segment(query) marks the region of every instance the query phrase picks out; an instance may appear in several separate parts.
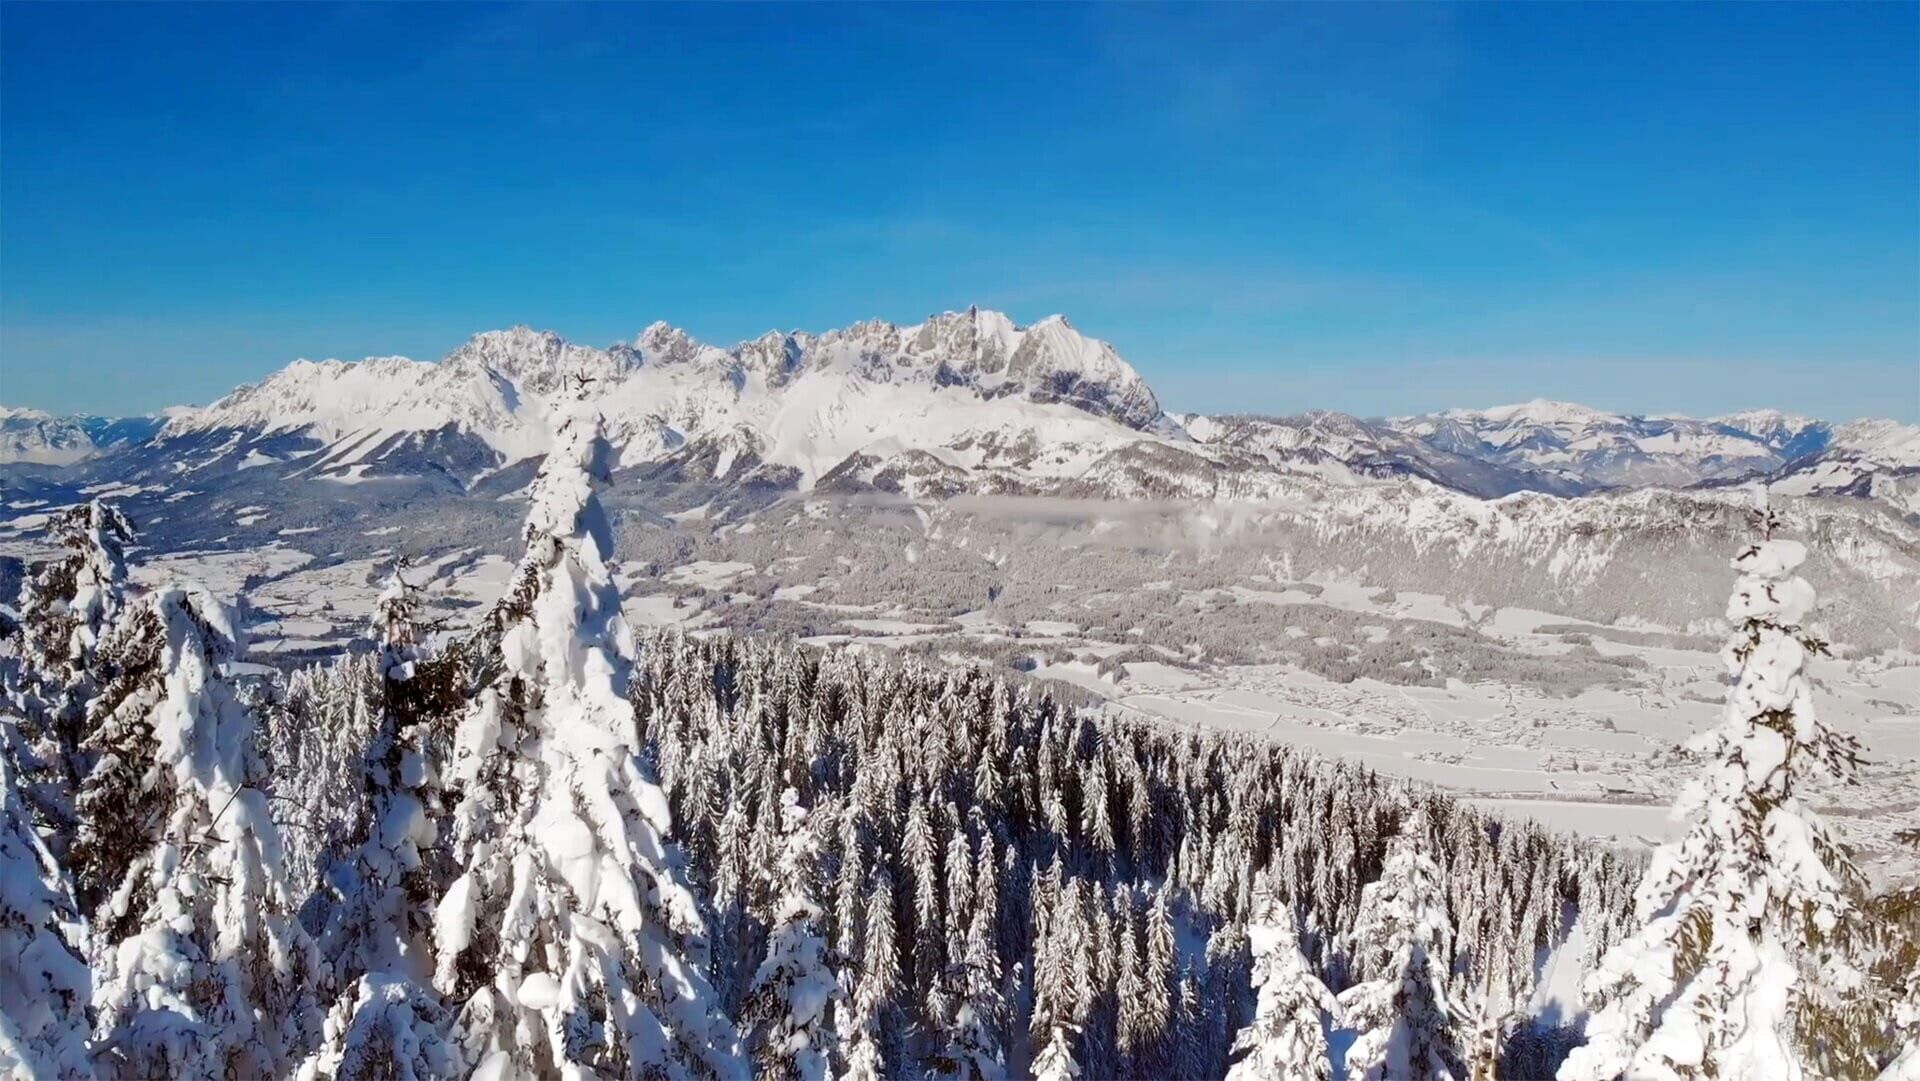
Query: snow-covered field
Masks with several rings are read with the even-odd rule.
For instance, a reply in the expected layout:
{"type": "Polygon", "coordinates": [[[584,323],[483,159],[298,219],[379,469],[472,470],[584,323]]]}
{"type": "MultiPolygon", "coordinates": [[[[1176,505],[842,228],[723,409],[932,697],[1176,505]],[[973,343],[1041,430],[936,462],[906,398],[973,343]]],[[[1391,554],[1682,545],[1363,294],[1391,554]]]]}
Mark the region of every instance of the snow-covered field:
{"type": "MultiPolygon", "coordinates": [[[[1287,667],[1242,667],[1190,672],[1158,666],[1101,688],[1123,706],[1176,724],[1275,738],[1366,764],[1385,774],[1407,777],[1472,795],[1484,805],[1536,819],[1551,828],[1643,846],[1671,836],[1667,807],[1693,769],[1673,749],[1689,736],[1720,721],[1720,660],[1714,652],[1623,648],[1649,661],[1651,684],[1629,690],[1592,690],[1564,699],[1497,683],[1450,683],[1445,688],[1399,687],[1363,679],[1345,685],[1287,667]]],[[[1817,705],[1824,720],[1861,740],[1867,761],[1858,787],[1815,786],[1814,803],[1849,841],[1861,846],[1868,870],[1883,878],[1917,871],[1892,843],[1893,830],[1911,827],[1920,804],[1920,657],[1903,664],[1816,662],[1817,705]]]]}

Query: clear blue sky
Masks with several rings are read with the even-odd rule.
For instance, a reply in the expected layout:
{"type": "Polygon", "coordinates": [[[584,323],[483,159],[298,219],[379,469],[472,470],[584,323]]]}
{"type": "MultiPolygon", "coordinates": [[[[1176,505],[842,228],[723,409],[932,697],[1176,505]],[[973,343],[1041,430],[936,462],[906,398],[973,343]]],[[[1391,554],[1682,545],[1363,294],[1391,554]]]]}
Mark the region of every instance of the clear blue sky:
{"type": "Polygon", "coordinates": [[[1399,412],[1550,396],[1621,410],[1710,412],[1759,405],[1920,421],[1920,25],[1915,4],[1061,7],[69,5],[11,3],[0,19],[0,401],[66,411],[127,412],[210,398],[299,356],[441,355],[473,331],[524,322],[602,345],[663,317],[720,344],[778,328],[823,328],[875,316],[904,321],[977,302],[1030,321],[1056,311],[1121,348],[1175,408],[1399,412]]]}

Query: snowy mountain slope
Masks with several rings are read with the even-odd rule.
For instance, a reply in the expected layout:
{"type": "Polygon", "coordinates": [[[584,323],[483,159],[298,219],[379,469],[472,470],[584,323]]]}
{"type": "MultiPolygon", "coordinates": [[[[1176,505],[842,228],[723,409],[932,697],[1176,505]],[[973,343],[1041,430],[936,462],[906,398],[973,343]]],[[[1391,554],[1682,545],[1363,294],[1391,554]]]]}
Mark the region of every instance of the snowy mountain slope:
{"type": "Polygon", "coordinates": [[[59,465],[80,461],[93,455],[97,449],[78,418],[56,417],[35,409],[0,406],[0,462],[16,462],[59,465]]]}
{"type": "Polygon", "coordinates": [[[15,463],[46,465],[67,465],[82,461],[102,452],[146,442],[152,438],[166,420],[166,414],[125,418],[111,418],[89,415],[56,417],[39,410],[0,405],[0,464],[15,463]]]}
{"type": "Polygon", "coordinates": [[[1391,419],[1386,426],[1443,450],[1502,465],[1563,473],[1592,486],[1635,487],[1650,485],[1682,486],[1708,481],[1733,480],[1772,473],[1797,457],[1824,448],[1826,425],[1781,413],[1762,411],[1704,420],[1675,416],[1645,417],[1606,413],[1575,404],[1539,400],[1481,410],[1456,409],[1429,415],[1391,419]]]}
{"type": "Polygon", "coordinates": [[[1777,490],[1791,494],[1830,493],[1874,497],[1912,514],[1920,514],[1920,429],[1884,420],[1862,420],[1834,427],[1826,449],[1793,462],[1771,483],[1777,490]]]}
{"type": "MultiPolygon", "coordinates": [[[[784,501],[739,526],[720,525],[697,558],[769,566],[809,546],[821,528],[840,531],[817,545],[823,573],[839,582],[839,604],[883,603],[888,596],[934,594],[937,602],[967,603],[967,585],[1024,576],[1036,603],[1083,607],[1104,591],[1131,614],[1113,613],[1118,628],[1180,619],[1170,599],[1154,591],[1190,573],[1192,588],[1221,587],[1258,572],[1286,581],[1355,581],[1412,593],[1635,627],[1713,634],[1724,614],[1725,551],[1752,535],[1751,493],[1733,488],[1640,491],[1561,498],[1531,492],[1484,500],[1410,478],[1359,486],[1336,486],[1307,475],[1269,478],[1259,500],[1203,503],[1155,496],[1160,475],[1141,468],[1128,475],[1138,488],[1136,501],[972,498],[917,501],[912,513],[928,516],[917,543],[874,537],[871,513],[827,511],[824,499],[784,501]],[[942,543],[955,549],[951,567],[935,551],[942,543]],[[857,575],[838,565],[843,556],[859,563],[857,575]],[[905,563],[896,558],[903,546],[915,551],[905,563]]],[[[1848,651],[1920,650],[1920,523],[1875,500],[1815,496],[1777,499],[1787,533],[1807,543],[1829,601],[1820,618],[1848,651]]],[[[626,550],[668,559],[683,537],[639,526],[622,534],[626,550]]],[[[1263,593],[1238,600],[1306,604],[1309,596],[1263,593]]],[[[783,584],[815,585],[816,579],[782,573],[783,584]]],[[[1192,632],[1210,635],[1203,605],[1192,632]]],[[[1223,648],[1237,640],[1224,631],[1217,640],[1223,648]]],[[[1271,626],[1254,638],[1281,635],[1271,626]]]]}
{"type": "Polygon", "coordinates": [[[85,414],[74,417],[54,417],[36,409],[21,409],[0,405],[0,465],[72,465],[104,452],[142,444],[152,439],[173,411],[162,411],[151,417],[94,417],[85,414]]]}
{"type": "Polygon", "coordinates": [[[1001,313],[968,308],[906,326],[875,320],[817,334],[773,332],[728,348],[707,344],[662,321],[602,350],[524,327],[478,334],[436,363],[384,356],[358,361],[299,361],[208,406],[120,422],[10,410],[0,416],[0,465],[72,471],[71,483],[232,483],[243,473],[350,485],[405,479],[455,491],[508,492],[525,483],[546,447],[553,405],[582,391],[599,405],[626,476],[674,486],[724,485],[753,498],[826,486],[837,492],[1039,494],[1115,497],[1258,499],[1300,476],[1349,487],[1412,478],[1487,499],[1525,490],[1571,496],[1600,489],[1725,484],[1776,476],[1800,491],[1875,497],[1912,510],[1920,430],[1884,421],[1839,426],[1766,409],[1707,419],[1626,416],[1546,401],[1374,421],[1319,410],[1290,417],[1168,415],[1144,380],[1106,343],[1085,336],[1057,315],[1023,328],[1001,313]]]}
{"type": "Polygon", "coordinates": [[[1757,439],[1788,462],[1815,453],[1825,448],[1831,436],[1832,426],[1824,421],[1776,410],[1750,410],[1711,418],[1706,423],[1757,439]]]}
{"type": "Polygon", "coordinates": [[[1565,495],[1576,494],[1585,487],[1576,477],[1488,461],[1426,442],[1383,425],[1370,423],[1346,414],[1324,411],[1312,411],[1291,417],[1227,416],[1186,418],[1185,426],[1194,437],[1207,445],[1240,449],[1283,471],[1329,474],[1350,480],[1414,476],[1478,496],[1496,497],[1525,489],[1565,495]]]}
{"type": "Polygon", "coordinates": [[[1823,451],[1806,459],[1812,461],[1822,458],[1853,460],[1863,465],[1897,469],[1920,467],[1920,428],[1888,420],[1868,419],[1843,424],[1832,429],[1830,438],[1823,451]]]}
{"type": "Polygon", "coordinates": [[[523,327],[477,335],[437,364],[397,358],[295,363],[272,377],[170,421],[158,438],[165,444],[231,433],[213,452],[243,459],[258,436],[293,437],[307,476],[356,481],[378,473],[395,454],[419,458],[464,481],[543,451],[552,404],[580,388],[598,402],[626,467],[705,455],[720,478],[737,462],[764,463],[787,470],[802,489],[869,446],[895,453],[938,449],[966,469],[983,465],[987,449],[1042,431],[1051,446],[1089,448],[1020,463],[1046,476],[1130,440],[1183,440],[1141,378],[1107,344],[1086,338],[1057,316],[1023,329],[999,313],[968,310],[906,327],[876,321],[818,335],[772,333],[726,350],[707,345],[662,322],[651,325],[632,341],[597,350],[523,327]]]}

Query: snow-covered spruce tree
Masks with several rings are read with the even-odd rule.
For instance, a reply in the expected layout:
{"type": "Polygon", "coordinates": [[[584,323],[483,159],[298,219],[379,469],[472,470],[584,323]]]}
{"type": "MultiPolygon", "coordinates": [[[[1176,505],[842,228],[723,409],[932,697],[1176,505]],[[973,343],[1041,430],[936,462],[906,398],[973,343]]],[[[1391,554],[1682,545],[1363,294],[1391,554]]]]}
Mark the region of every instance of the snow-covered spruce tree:
{"type": "Polygon", "coordinates": [[[439,798],[426,730],[433,720],[432,703],[414,684],[421,657],[417,598],[397,566],[377,603],[371,627],[376,723],[361,755],[362,787],[359,828],[343,855],[329,866],[327,887],[335,899],[321,943],[338,991],[326,1021],[323,1043],[302,1066],[303,1078],[444,1077],[460,1071],[459,1049],[451,1039],[452,1010],[431,984],[430,910],[417,899],[431,896],[433,881],[421,855],[435,841],[439,798]]]}
{"type": "MultiPolygon", "coordinates": [[[[91,1076],[91,975],[79,947],[85,933],[63,872],[34,830],[31,813],[24,800],[15,767],[7,755],[0,755],[0,1077],[63,1078],[91,1076]]],[[[0,720],[0,726],[12,729],[13,720],[0,720]]],[[[9,731],[0,738],[15,738],[9,731]]]]}
{"type": "MultiPolygon", "coordinates": [[[[1920,883],[1884,893],[1870,899],[1863,916],[1875,932],[1874,968],[1877,981],[1891,1001],[1885,1028],[1894,1058],[1882,1072],[1880,1081],[1920,1081],[1920,883]]],[[[1896,839],[1920,848],[1920,828],[1897,832],[1896,839]]]]}
{"type": "Polygon", "coordinates": [[[783,886],[764,959],[755,974],[742,1020],[751,1026],[751,1042],[757,1077],[802,1081],[825,1081],[829,1076],[833,1047],[828,1012],[838,993],[838,979],[828,962],[822,911],[815,900],[819,844],[797,792],[790,787],[782,792],[783,848],[777,863],[777,879],[783,886]]]}
{"type": "Polygon", "coordinates": [[[887,874],[880,872],[867,898],[859,980],[851,1009],[851,1036],[846,1045],[846,1068],[841,1081],[878,1081],[899,1071],[901,1036],[895,997],[900,991],[900,977],[895,937],[893,888],[887,874]]]}
{"type": "Polygon", "coordinates": [[[455,1019],[447,1003],[426,982],[387,970],[366,973],[351,983],[326,1019],[325,1041],[320,1051],[301,1064],[299,1078],[390,1079],[397,1081],[428,1081],[457,1076],[462,1072],[459,1046],[448,1036],[455,1019]]]}
{"type": "MultiPolygon", "coordinates": [[[[1509,1057],[1508,1036],[1518,1010],[1502,976],[1496,983],[1491,970],[1482,970],[1482,983],[1476,993],[1464,996],[1457,1002],[1464,1061],[1470,1081],[1490,1081],[1499,1075],[1509,1057]]],[[[1545,1068],[1533,1072],[1546,1073],[1545,1068]]]]}
{"type": "Polygon", "coordinates": [[[1032,1062],[1032,1073],[1035,1081],[1071,1081],[1081,1076],[1081,1069],[1074,1059],[1071,1045],[1072,1033],[1069,1026],[1061,1025],[1050,1029],[1045,1043],[1035,1050],[1032,1062]]]}
{"type": "Polygon", "coordinates": [[[1863,975],[1846,953],[1857,915],[1851,899],[1860,878],[1849,857],[1799,799],[1798,786],[1811,767],[1849,778],[1859,761],[1855,741],[1824,725],[1815,714],[1806,663],[1826,648],[1805,626],[1816,602],[1813,587],[1794,573],[1807,554],[1799,542],[1772,538],[1776,518],[1761,509],[1762,540],[1744,547],[1732,562],[1738,577],[1727,611],[1734,630],[1722,656],[1732,677],[1723,722],[1688,743],[1705,760],[1700,775],[1682,792],[1674,812],[1688,823],[1683,837],[1656,850],[1636,894],[1641,929],[1609,951],[1583,988],[1597,1008],[1587,1027],[1588,1040],[1558,1071],[1563,1081],[1608,1081],[1616,1077],[1653,1078],[1737,1077],[1757,1080],[1869,1074],[1871,1053],[1860,1044],[1876,1027],[1856,1012],[1863,975]]]}
{"type": "Polygon", "coordinates": [[[1169,1076],[1174,1072],[1176,1007],[1180,997],[1175,936],[1167,889],[1155,889],[1153,900],[1147,911],[1143,932],[1145,947],[1143,958],[1147,989],[1156,998],[1148,1017],[1142,1058],[1150,1075],[1169,1076]]]}
{"type": "Polygon", "coordinates": [[[74,827],[72,795],[87,767],[80,746],[86,731],[87,704],[107,675],[96,652],[101,639],[119,617],[131,593],[125,550],[135,534],[131,522],[113,505],[97,500],[56,513],[49,525],[49,535],[67,554],[44,565],[26,585],[22,602],[19,656],[8,693],[22,721],[20,737],[11,743],[26,804],[57,858],[63,858],[74,827]]]}
{"type": "MultiPolygon", "coordinates": [[[[1250,943],[1245,922],[1226,921],[1209,935],[1205,956],[1205,977],[1202,989],[1202,1030],[1197,1037],[1203,1042],[1207,1061],[1218,1066],[1213,1072],[1224,1073],[1231,1068],[1232,1048],[1240,1030],[1252,1022],[1258,985],[1254,982],[1250,943]]],[[[1247,912],[1258,913],[1249,886],[1247,912]]]]}
{"type": "Polygon", "coordinates": [[[1451,924],[1443,907],[1441,872],[1425,850],[1430,833],[1424,805],[1418,805],[1402,824],[1402,831],[1392,839],[1380,877],[1362,889],[1358,915],[1351,933],[1352,971],[1358,982],[1337,996],[1346,1024],[1359,1033],[1345,1055],[1346,1076],[1354,1081],[1449,1081],[1463,1076],[1453,1011],[1447,998],[1448,957],[1451,924]]]}
{"type": "Polygon", "coordinates": [[[1920,973],[1912,978],[1912,985],[1903,999],[1894,1003],[1891,1026],[1895,1040],[1895,1057],[1880,1074],[1878,1081],[1920,1081],[1920,973]]]}
{"type": "Polygon", "coordinates": [[[998,908],[997,868],[991,835],[982,835],[977,859],[966,849],[964,831],[955,830],[956,845],[949,851],[951,879],[958,885],[948,912],[953,936],[959,936],[949,964],[941,976],[937,999],[928,1009],[935,1024],[934,1046],[926,1068],[930,1076],[987,1081],[1006,1076],[1003,1026],[1002,975],[994,945],[998,908]]]}
{"type": "Polygon", "coordinates": [[[99,1044],[109,1072],[124,1076],[283,1076],[319,1026],[311,994],[317,959],[312,943],[292,916],[293,902],[282,871],[280,843],[261,784],[264,772],[251,743],[253,720],[221,670],[239,651],[229,612],[202,592],[167,586],[128,609],[100,646],[118,657],[117,682],[97,699],[86,748],[98,759],[79,791],[79,825],[70,860],[91,918],[99,1044]]]}
{"type": "Polygon", "coordinates": [[[1256,897],[1260,916],[1247,927],[1253,958],[1253,982],[1257,997],[1254,1017],[1233,1039],[1233,1064],[1226,1076],[1227,1081],[1329,1081],[1333,1073],[1326,1033],[1329,1018],[1337,1013],[1337,1002],[1301,956],[1293,909],[1270,876],[1263,875],[1256,897]]]}
{"type": "Polygon", "coordinates": [[[333,895],[322,883],[333,864],[353,862],[373,809],[367,797],[365,755],[383,718],[383,691],[378,656],[346,653],[328,663],[305,666],[289,674],[281,691],[261,703],[259,745],[271,779],[273,810],[282,831],[287,878],[298,893],[325,900],[333,895]]]}
{"type": "Polygon", "coordinates": [[[456,730],[447,782],[459,791],[447,843],[459,872],[436,907],[436,987],[465,1004],[459,1020],[464,1050],[482,1075],[735,1075],[741,1071],[736,1036],[704,971],[707,947],[701,912],[681,876],[666,797],[638,757],[635,713],[626,696],[635,647],[610,571],[611,531],[594,489],[605,480],[609,454],[599,417],[584,401],[569,404],[532,491],[525,554],[482,647],[487,682],[456,730]]]}
{"type": "Polygon", "coordinates": [[[1075,980],[1085,969],[1076,969],[1075,959],[1085,948],[1078,898],[1064,887],[1058,851],[1042,881],[1033,910],[1035,921],[1033,995],[1030,1032],[1034,1049],[1032,1071],[1037,1081],[1065,1081],[1080,1076],[1080,1068],[1074,1056],[1075,1038],[1079,1028],[1079,1004],[1084,993],[1075,980]]]}
{"type": "Polygon", "coordinates": [[[130,590],[125,550],[134,538],[134,528],[124,514],[112,504],[97,500],[56,513],[48,527],[49,536],[68,553],[46,564],[28,583],[22,606],[23,639],[30,658],[46,676],[71,684],[84,673],[87,659],[126,604],[130,590]]]}

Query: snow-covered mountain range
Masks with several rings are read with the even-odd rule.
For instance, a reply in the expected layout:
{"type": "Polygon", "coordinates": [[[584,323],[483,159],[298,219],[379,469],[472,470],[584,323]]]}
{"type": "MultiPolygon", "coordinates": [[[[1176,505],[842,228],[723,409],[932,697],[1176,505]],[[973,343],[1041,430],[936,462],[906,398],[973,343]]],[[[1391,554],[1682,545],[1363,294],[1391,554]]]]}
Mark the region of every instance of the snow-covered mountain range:
{"type": "Polygon", "coordinates": [[[50,465],[68,465],[88,459],[108,450],[143,443],[151,439],[165,422],[165,415],[124,418],[108,418],[88,415],[56,417],[39,410],[0,405],[0,464],[19,463],[50,465]]]}
{"type": "MultiPolygon", "coordinates": [[[[604,349],[523,328],[479,334],[441,360],[299,361],[208,406],[123,422],[8,412],[10,463],[0,465],[0,595],[29,558],[49,512],[98,495],[118,501],[156,552],[215,552],[253,568],[234,572],[255,584],[391,556],[464,562],[517,551],[525,490],[548,447],[555,408],[578,393],[594,400],[620,457],[608,499],[630,558],[652,575],[686,562],[771,566],[775,587],[813,588],[819,575],[786,581],[781,543],[828,545],[838,558],[874,544],[926,561],[924,546],[875,526],[909,502],[920,526],[962,536],[979,560],[959,568],[913,567],[969,591],[997,580],[1012,544],[1061,545],[1063,534],[1135,544],[1155,557],[1247,545],[1297,565],[1288,577],[1319,573],[1400,589],[1592,618],[1639,618],[1682,629],[1715,618],[1727,550],[1748,530],[1746,480],[1767,478],[1835,599],[1833,633],[1859,648],[1920,644],[1920,429],[1884,420],[1834,424],[1765,411],[1705,419],[1625,416],[1551,402],[1375,421],[1315,410],[1288,417],[1167,413],[1142,377],[1111,348],[1055,317],[1025,328],[997,313],[969,309],[904,327],[876,321],[824,333],[775,333],[722,349],[661,322],[604,349]]],[[[1123,591],[1166,577],[1151,560],[1122,569],[1106,561],[1102,584],[1123,591]]]]}
{"type": "Polygon", "coordinates": [[[882,490],[935,495],[967,492],[1180,497],[1261,496],[1282,477],[1311,476],[1342,485],[1412,477],[1482,498],[1529,490],[1567,496],[1602,489],[1715,485],[1768,476],[1805,493],[1877,495],[1912,510],[1920,477],[1920,429],[1887,421],[1829,423],[1766,410],[1706,419],[1627,416],[1547,401],[1373,421],[1317,410],[1289,417],[1166,414],[1146,381],[1106,342],[1087,337],[1058,315],[1023,328],[1001,313],[969,308],[905,327],[877,320],[816,334],[774,332],[724,349],[664,323],[654,323],[631,340],[596,349],[523,327],[479,334],[436,363],[384,356],[357,361],[299,361],[208,406],[122,421],[0,409],[0,462],[75,467],[98,480],[187,473],[205,478],[268,465],[282,477],[355,484],[386,477],[423,477],[463,490],[485,481],[511,488],[545,449],[551,409],[563,398],[583,393],[600,404],[625,469],[653,479],[783,490],[882,490]]]}

